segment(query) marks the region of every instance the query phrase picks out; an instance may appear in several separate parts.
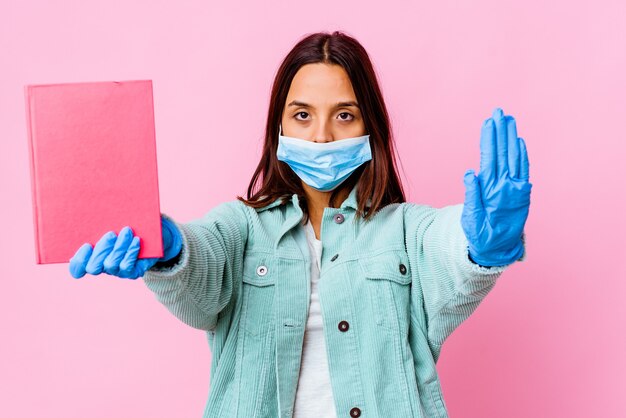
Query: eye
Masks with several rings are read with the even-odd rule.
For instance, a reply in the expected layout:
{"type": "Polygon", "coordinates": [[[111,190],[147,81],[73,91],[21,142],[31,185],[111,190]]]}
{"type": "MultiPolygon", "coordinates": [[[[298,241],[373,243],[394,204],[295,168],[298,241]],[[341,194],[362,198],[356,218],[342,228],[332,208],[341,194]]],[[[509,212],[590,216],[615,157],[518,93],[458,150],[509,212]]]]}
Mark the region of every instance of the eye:
{"type": "Polygon", "coordinates": [[[294,115],[294,118],[296,118],[296,120],[301,120],[303,119],[298,119],[297,116],[303,114],[308,115],[308,113],[303,111],[299,112],[294,115]]]}
{"type": "Polygon", "coordinates": [[[348,120],[353,120],[354,118],[355,117],[351,114],[347,112],[343,112],[339,114],[341,120],[347,121],[348,120]],[[347,115],[353,119],[344,119],[344,118],[340,116],[343,115],[347,115]]]}

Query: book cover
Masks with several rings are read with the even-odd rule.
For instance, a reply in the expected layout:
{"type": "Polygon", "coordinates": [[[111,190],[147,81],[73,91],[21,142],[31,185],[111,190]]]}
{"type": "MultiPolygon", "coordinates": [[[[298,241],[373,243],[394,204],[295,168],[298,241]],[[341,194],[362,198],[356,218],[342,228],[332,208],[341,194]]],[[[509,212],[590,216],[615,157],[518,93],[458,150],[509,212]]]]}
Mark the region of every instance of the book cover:
{"type": "Polygon", "coordinates": [[[82,244],[87,242],[93,245],[109,230],[118,233],[127,224],[142,241],[138,258],[159,257],[163,255],[161,232],[152,86],[151,80],[129,81],[97,82],[31,85],[25,86],[25,94],[36,254],[36,262],[40,264],[68,262],[82,244]]]}

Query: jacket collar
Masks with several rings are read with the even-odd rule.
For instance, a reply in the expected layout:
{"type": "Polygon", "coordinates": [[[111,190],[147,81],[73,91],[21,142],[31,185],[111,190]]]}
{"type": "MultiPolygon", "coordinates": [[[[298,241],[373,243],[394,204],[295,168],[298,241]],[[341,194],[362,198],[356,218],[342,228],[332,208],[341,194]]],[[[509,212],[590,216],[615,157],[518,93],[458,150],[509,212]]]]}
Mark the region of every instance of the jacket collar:
{"type": "MultiPolygon", "coordinates": [[[[352,209],[356,210],[358,206],[357,197],[357,184],[356,182],[351,191],[346,199],[345,199],[340,206],[340,209],[352,208],[352,209]]],[[[281,205],[281,198],[278,198],[271,203],[263,207],[255,209],[258,213],[275,207],[281,205]]],[[[299,199],[298,195],[294,193],[291,197],[290,203],[296,207],[299,207],[299,199]]],[[[371,202],[369,198],[366,206],[369,206],[371,202]]],[[[289,204],[289,201],[286,203],[289,204]]]]}

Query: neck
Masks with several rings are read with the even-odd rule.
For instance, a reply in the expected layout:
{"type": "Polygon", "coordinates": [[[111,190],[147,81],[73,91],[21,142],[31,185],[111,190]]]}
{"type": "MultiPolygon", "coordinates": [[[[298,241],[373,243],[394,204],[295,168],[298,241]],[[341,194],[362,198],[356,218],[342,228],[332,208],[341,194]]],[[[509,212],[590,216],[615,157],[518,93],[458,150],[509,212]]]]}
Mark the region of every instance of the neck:
{"type": "MultiPolygon", "coordinates": [[[[324,208],[329,207],[330,197],[333,191],[328,191],[326,192],[317,190],[302,182],[307,201],[307,207],[311,221],[316,221],[321,220],[324,208]]],[[[339,193],[338,202],[342,203],[348,196],[351,190],[347,188],[343,188],[339,193]]]]}

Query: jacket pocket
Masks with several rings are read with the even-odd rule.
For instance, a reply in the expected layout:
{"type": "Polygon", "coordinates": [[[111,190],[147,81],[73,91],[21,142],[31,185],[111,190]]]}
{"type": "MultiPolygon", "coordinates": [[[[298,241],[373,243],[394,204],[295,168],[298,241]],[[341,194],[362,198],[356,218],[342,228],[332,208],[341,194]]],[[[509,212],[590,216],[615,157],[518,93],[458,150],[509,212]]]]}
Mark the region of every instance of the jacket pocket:
{"type": "Polygon", "coordinates": [[[412,280],[411,272],[406,252],[402,250],[393,250],[361,259],[360,262],[366,282],[366,286],[374,316],[373,320],[378,326],[403,333],[407,333],[410,319],[410,284],[412,280]]]}
{"type": "Polygon", "coordinates": [[[273,311],[273,303],[275,283],[278,273],[272,260],[272,256],[265,254],[245,255],[243,267],[243,290],[241,321],[241,325],[245,331],[254,336],[258,336],[267,332],[272,321],[273,311]]]}

